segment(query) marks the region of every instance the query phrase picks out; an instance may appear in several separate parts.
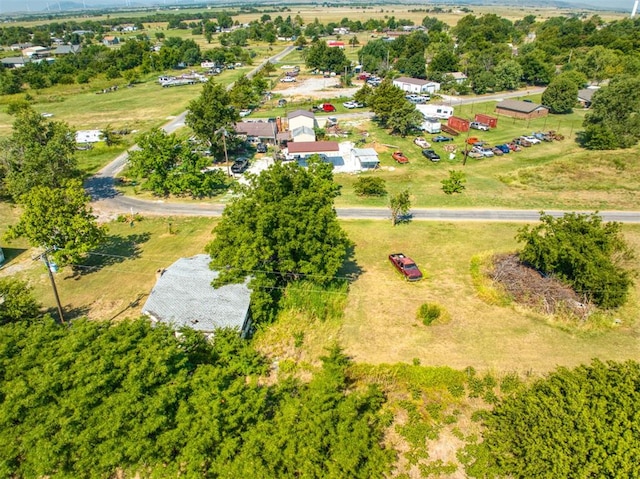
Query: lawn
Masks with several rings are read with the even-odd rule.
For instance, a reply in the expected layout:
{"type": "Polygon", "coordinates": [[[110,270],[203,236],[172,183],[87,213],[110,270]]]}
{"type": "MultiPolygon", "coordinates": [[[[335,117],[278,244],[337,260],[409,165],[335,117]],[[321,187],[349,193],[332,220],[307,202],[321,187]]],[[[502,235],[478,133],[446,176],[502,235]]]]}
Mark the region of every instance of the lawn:
{"type": "MultiPolygon", "coordinates": [[[[519,224],[412,223],[393,228],[388,222],[350,221],[342,223],[355,245],[355,260],[362,272],[351,286],[343,320],[332,333],[357,362],[378,363],[410,362],[417,357],[423,365],[446,365],[460,369],[470,365],[480,369],[540,373],[561,365],[570,366],[588,362],[594,357],[620,360],[638,357],[637,337],[640,332],[639,313],[640,286],[636,286],[627,305],[606,318],[608,325],[618,318],[623,325],[599,331],[553,322],[550,318],[522,310],[516,306],[492,306],[477,298],[469,271],[472,256],[489,251],[513,251],[517,245],[513,239],[519,224]],[[387,255],[392,252],[403,252],[411,256],[421,267],[427,278],[419,283],[405,283],[387,260],[387,255]],[[434,302],[444,307],[450,316],[450,321],[426,327],[415,319],[417,309],[423,302],[434,302]]],[[[624,231],[636,254],[640,253],[640,226],[625,226],[624,231]]]]}

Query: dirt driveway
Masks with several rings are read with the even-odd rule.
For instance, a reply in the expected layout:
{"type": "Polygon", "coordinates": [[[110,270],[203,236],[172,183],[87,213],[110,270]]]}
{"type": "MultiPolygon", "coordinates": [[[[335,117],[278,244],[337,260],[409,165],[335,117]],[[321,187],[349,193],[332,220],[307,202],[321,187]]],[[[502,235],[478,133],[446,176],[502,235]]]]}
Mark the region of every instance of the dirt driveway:
{"type": "Polygon", "coordinates": [[[359,89],[358,87],[344,88],[337,88],[340,83],[339,77],[324,78],[319,75],[314,77],[302,78],[296,83],[280,83],[273,91],[280,94],[287,98],[303,97],[308,98],[326,98],[351,97],[359,89]]]}

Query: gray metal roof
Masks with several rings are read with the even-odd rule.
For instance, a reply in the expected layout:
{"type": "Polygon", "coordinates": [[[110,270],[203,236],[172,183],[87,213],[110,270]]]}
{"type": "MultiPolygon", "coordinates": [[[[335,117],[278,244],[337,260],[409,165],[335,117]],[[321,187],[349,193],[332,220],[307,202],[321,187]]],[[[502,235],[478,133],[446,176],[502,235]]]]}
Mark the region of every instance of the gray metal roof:
{"type": "Polygon", "coordinates": [[[510,99],[505,99],[498,103],[495,108],[498,108],[513,111],[523,113],[530,113],[538,109],[542,108],[546,109],[546,107],[536,103],[510,99]]]}
{"type": "Polygon", "coordinates": [[[598,90],[596,89],[580,89],[578,92],[578,98],[587,101],[591,102],[593,94],[598,90]]]}
{"type": "Polygon", "coordinates": [[[248,279],[242,284],[230,284],[215,289],[211,284],[220,273],[209,268],[210,259],[208,255],[202,254],[189,258],[181,258],[166,269],[151,292],[142,310],[143,314],[147,314],[157,321],[170,325],[176,329],[186,326],[209,334],[219,328],[231,327],[241,330],[245,325],[250,303],[251,292],[248,287],[248,279]]]}
{"type": "Polygon", "coordinates": [[[315,119],[315,114],[312,112],[306,110],[302,110],[300,109],[289,113],[287,116],[288,120],[299,116],[303,116],[308,118],[315,119]]]}
{"type": "Polygon", "coordinates": [[[292,135],[294,138],[302,134],[312,135],[315,139],[315,132],[313,129],[306,126],[301,126],[296,128],[295,128],[291,131],[292,135]]]}

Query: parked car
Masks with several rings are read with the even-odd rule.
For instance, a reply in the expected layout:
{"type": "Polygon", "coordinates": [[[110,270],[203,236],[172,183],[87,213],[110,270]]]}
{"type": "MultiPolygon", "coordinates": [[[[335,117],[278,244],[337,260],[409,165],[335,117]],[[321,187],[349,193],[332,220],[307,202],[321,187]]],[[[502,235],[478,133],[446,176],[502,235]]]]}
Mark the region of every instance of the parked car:
{"type": "Polygon", "coordinates": [[[508,144],[500,144],[495,146],[495,148],[499,149],[505,154],[511,153],[510,152],[511,150],[508,144]]]}
{"type": "Polygon", "coordinates": [[[530,142],[525,139],[521,137],[519,138],[515,138],[513,141],[514,144],[523,147],[531,147],[532,145],[530,142]]]}
{"type": "Polygon", "coordinates": [[[242,109],[244,110],[240,110],[239,115],[241,117],[245,117],[251,114],[252,112],[252,110],[250,109],[242,109]]]}
{"type": "Polygon", "coordinates": [[[480,139],[476,137],[468,137],[466,141],[467,144],[472,145],[473,145],[480,142],[480,139]]]}
{"type": "Polygon", "coordinates": [[[261,142],[256,145],[256,149],[258,153],[266,153],[268,149],[267,145],[266,144],[261,142]]]}
{"type": "Polygon", "coordinates": [[[330,112],[334,112],[336,111],[336,107],[333,105],[329,103],[325,103],[313,108],[318,111],[330,112]]]}
{"type": "Polygon", "coordinates": [[[500,148],[494,147],[490,149],[494,154],[496,156],[503,156],[504,154],[504,153],[500,148]]]}
{"type": "Polygon", "coordinates": [[[531,143],[532,144],[537,144],[541,143],[541,140],[532,135],[530,136],[522,136],[523,139],[531,143]]]}
{"type": "Polygon", "coordinates": [[[421,148],[430,148],[431,146],[431,144],[425,139],[421,137],[418,137],[414,139],[414,144],[421,148]]]}
{"type": "Polygon", "coordinates": [[[287,100],[283,98],[282,98],[278,100],[278,107],[285,107],[287,104],[287,100]]]}
{"type": "Polygon", "coordinates": [[[432,141],[437,142],[444,142],[453,141],[453,138],[451,137],[446,136],[442,135],[439,135],[432,138],[432,141]]]}
{"type": "Polygon", "coordinates": [[[510,149],[510,150],[514,152],[518,152],[522,150],[522,148],[517,144],[513,142],[509,143],[507,145],[510,149]]]}
{"type": "Polygon", "coordinates": [[[441,159],[439,155],[432,149],[424,149],[423,151],[422,149],[422,154],[428,159],[433,162],[437,162],[441,159]]]}
{"type": "Polygon", "coordinates": [[[414,261],[410,258],[401,253],[394,254],[389,254],[389,260],[394,266],[407,281],[416,281],[421,280],[423,276],[420,270],[414,261]]]}
{"type": "Polygon", "coordinates": [[[282,78],[281,77],[280,82],[284,82],[286,83],[291,82],[295,82],[297,81],[296,78],[288,76],[286,76],[282,78]]]}
{"type": "Polygon", "coordinates": [[[231,167],[231,171],[236,174],[239,174],[244,172],[249,166],[249,160],[246,158],[240,158],[236,159],[231,167]]]}
{"type": "Polygon", "coordinates": [[[489,125],[480,122],[474,121],[470,123],[470,128],[485,131],[489,131],[490,128],[489,125]]]}
{"type": "Polygon", "coordinates": [[[469,150],[463,151],[463,155],[464,155],[469,158],[479,159],[484,157],[483,156],[480,152],[479,152],[474,149],[469,150]]]}
{"type": "Polygon", "coordinates": [[[400,151],[396,151],[392,153],[392,158],[397,162],[403,164],[405,164],[409,162],[408,158],[400,151]]]}
{"type": "Polygon", "coordinates": [[[493,157],[494,155],[492,150],[487,148],[479,147],[475,147],[470,151],[474,151],[481,154],[484,157],[493,157]]]}
{"type": "Polygon", "coordinates": [[[352,100],[353,101],[348,101],[344,103],[343,104],[344,107],[348,109],[361,108],[364,106],[363,104],[352,100]]]}

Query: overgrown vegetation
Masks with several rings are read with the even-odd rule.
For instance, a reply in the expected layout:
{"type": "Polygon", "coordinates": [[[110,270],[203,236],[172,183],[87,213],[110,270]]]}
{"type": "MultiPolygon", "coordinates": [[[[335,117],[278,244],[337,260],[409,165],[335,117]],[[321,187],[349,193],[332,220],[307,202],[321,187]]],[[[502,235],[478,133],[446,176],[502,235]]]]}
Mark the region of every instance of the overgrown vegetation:
{"type": "Polygon", "coordinates": [[[376,387],[355,391],[348,373],[349,360],[335,347],[331,348],[308,384],[291,378],[267,386],[258,381],[268,371],[267,361],[233,330],[218,330],[212,344],[193,331],[185,330],[179,340],[168,327],[151,327],[147,319],[114,323],[77,320],[68,328],[59,326],[47,319],[33,323],[23,321],[2,326],[0,337],[0,473],[3,477],[52,477],[99,478],[122,473],[144,477],[171,476],[201,477],[206,476],[284,478],[304,477],[341,479],[347,477],[367,479],[385,474],[394,455],[380,446],[385,425],[379,412],[386,399],[376,387]]]}
{"type": "Polygon", "coordinates": [[[438,304],[430,303],[423,303],[419,308],[417,312],[417,317],[424,325],[428,326],[441,317],[443,313],[442,308],[438,304]]]}
{"type": "Polygon", "coordinates": [[[626,300],[632,281],[632,273],[628,266],[634,255],[621,234],[619,223],[603,223],[602,218],[596,214],[587,215],[583,214],[566,213],[561,219],[542,213],[539,224],[533,227],[525,226],[518,233],[517,240],[525,244],[519,254],[520,259],[545,274],[554,275],[571,285],[576,291],[603,308],[613,308],[621,306],[626,300]]]}
{"type": "Polygon", "coordinates": [[[354,189],[355,193],[359,196],[385,196],[387,193],[385,180],[379,177],[365,176],[360,176],[354,185],[354,189]]]}

